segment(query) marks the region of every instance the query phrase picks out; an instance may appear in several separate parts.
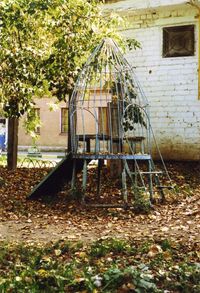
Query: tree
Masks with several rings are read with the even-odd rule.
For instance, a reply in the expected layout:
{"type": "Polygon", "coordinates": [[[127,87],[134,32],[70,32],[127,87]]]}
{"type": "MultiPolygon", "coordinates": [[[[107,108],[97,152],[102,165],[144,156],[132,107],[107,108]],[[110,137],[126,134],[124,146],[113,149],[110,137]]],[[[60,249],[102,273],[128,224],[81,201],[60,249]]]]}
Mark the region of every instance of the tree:
{"type": "Polygon", "coordinates": [[[48,52],[47,39],[44,33],[45,27],[44,29],[42,15],[47,7],[39,1],[23,0],[7,1],[1,1],[0,6],[0,18],[1,22],[0,33],[1,42],[0,53],[0,96],[2,105],[5,115],[8,119],[8,153],[7,160],[9,169],[15,169],[17,161],[18,127],[18,122],[19,118],[31,109],[34,105],[33,97],[37,94],[38,95],[40,88],[44,88],[43,81],[44,79],[41,68],[44,57],[48,52]]]}
{"type": "MultiPolygon", "coordinates": [[[[49,81],[50,89],[59,100],[70,100],[74,85],[81,67],[91,52],[104,37],[112,37],[120,43],[122,47],[136,47],[140,44],[133,39],[124,40],[117,31],[117,29],[125,24],[122,18],[115,14],[104,16],[101,9],[98,4],[102,1],[92,0],[88,1],[84,0],[70,0],[66,1],[62,0],[58,0],[51,9],[49,16],[51,20],[49,28],[55,37],[55,39],[52,45],[52,51],[44,66],[46,79],[49,81]]],[[[71,148],[70,141],[70,129],[68,126],[68,152],[71,148]]]]}
{"type": "MultiPolygon", "coordinates": [[[[89,53],[103,37],[115,37],[122,45],[122,39],[116,31],[117,26],[122,25],[122,19],[115,15],[108,16],[102,15],[101,10],[98,5],[102,1],[92,0],[88,1],[84,0],[5,0],[0,2],[0,10],[1,28],[0,35],[1,39],[0,62],[0,92],[1,100],[5,114],[9,119],[8,142],[8,165],[9,169],[15,169],[17,156],[17,133],[18,121],[21,116],[30,111],[34,105],[34,96],[42,95],[46,90],[50,94],[55,96],[60,100],[65,100],[71,95],[76,78],[82,65],[89,53]]],[[[139,44],[134,40],[129,40],[127,44],[136,46],[139,44]]]]}

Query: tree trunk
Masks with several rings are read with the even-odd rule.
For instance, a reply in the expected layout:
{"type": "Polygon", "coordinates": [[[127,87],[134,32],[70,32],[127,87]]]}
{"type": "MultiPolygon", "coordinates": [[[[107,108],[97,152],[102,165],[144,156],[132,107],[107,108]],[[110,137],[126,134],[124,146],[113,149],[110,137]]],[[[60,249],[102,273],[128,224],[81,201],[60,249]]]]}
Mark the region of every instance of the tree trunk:
{"type": "Polygon", "coordinates": [[[8,120],[8,133],[7,152],[7,168],[10,170],[15,170],[17,166],[17,157],[18,139],[18,127],[19,119],[16,117],[10,117],[8,120]]]}

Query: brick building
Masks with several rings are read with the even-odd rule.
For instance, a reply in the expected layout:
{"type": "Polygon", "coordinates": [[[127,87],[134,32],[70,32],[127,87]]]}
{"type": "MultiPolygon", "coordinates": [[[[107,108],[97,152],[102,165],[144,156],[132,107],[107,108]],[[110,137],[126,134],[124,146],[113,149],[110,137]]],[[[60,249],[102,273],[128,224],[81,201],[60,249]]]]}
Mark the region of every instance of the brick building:
{"type": "Polygon", "coordinates": [[[141,49],[129,52],[126,57],[135,69],[138,78],[150,103],[150,108],[152,125],[159,145],[164,158],[171,159],[200,159],[200,93],[199,89],[200,77],[199,67],[200,51],[199,29],[200,19],[200,1],[192,1],[198,6],[193,6],[186,1],[178,0],[144,0],[142,1],[132,0],[122,1],[106,1],[111,3],[106,5],[106,10],[116,12],[126,17],[129,22],[129,28],[121,33],[128,37],[133,37],[141,43],[141,49]]]}
{"type": "MultiPolygon", "coordinates": [[[[35,105],[35,110],[41,121],[41,126],[36,128],[36,134],[38,135],[37,144],[41,149],[50,150],[63,150],[66,148],[67,144],[68,117],[68,112],[66,102],[60,102],[54,110],[50,110],[52,102],[56,102],[48,98],[44,98],[42,99],[35,99],[36,107],[35,105]]],[[[21,120],[19,126],[19,149],[26,149],[32,145],[32,138],[26,134],[25,129],[23,125],[26,118],[25,115],[21,120]]]]}

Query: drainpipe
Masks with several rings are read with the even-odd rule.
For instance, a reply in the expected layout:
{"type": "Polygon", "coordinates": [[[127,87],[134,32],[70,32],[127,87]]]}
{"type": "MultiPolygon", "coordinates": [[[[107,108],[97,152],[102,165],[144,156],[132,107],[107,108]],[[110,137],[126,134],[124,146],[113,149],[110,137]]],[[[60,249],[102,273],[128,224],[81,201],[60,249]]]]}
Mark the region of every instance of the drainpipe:
{"type": "Polygon", "coordinates": [[[200,101],[200,2],[197,0],[191,0],[187,3],[189,4],[196,8],[197,9],[199,13],[197,17],[198,19],[198,98],[200,101]]]}

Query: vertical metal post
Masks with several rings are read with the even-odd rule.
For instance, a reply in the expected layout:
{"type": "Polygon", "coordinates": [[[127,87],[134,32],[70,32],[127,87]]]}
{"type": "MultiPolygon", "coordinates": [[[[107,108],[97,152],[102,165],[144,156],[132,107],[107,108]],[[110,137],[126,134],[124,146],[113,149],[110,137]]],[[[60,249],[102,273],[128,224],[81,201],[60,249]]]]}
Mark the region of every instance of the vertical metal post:
{"type": "Polygon", "coordinates": [[[150,202],[154,201],[153,200],[153,189],[152,174],[152,169],[151,160],[148,160],[148,165],[149,179],[149,188],[150,198],[150,202]]]}
{"type": "Polygon", "coordinates": [[[137,187],[138,183],[138,178],[137,171],[138,173],[136,162],[134,159],[134,177],[135,187],[137,187]]]}
{"type": "Polygon", "coordinates": [[[73,159],[73,169],[72,174],[71,187],[72,193],[75,189],[76,179],[76,161],[77,160],[73,159]]]}
{"type": "Polygon", "coordinates": [[[163,189],[159,186],[161,185],[158,174],[156,174],[155,177],[155,182],[159,189],[160,199],[161,203],[164,203],[165,201],[165,195],[163,189]]]}
{"type": "MultiPolygon", "coordinates": [[[[163,202],[165,201],[165,196],[164,192],[162,188],[160,188],[161,184],[160,179],[158,174],[155,174],[155,183],[158,188],[160,196],[160,201],[163,202]]],[[[151,167],[152,165],[151,169],[152,167],[155,171],[155,166],[153,160],[151,159],[151,167]]]]}
{"type": "Polygon", "coordinates": [[[103,162],[100,158],[98,161],[98,169],[97,173],[98,171],[97,176],[97,195],[99,199],[100,196],[100,192],[101,178],[101,168],[103,164],[103,162]]]}
{"type": "Polygon", "coordinates": [[[128,200],[127,186],[126,179],[126,171],[125,164],[125,160],[123,160],[123,164],[122,179],[122,194],[125,205],[126,204],[127,206],[128,200]]]}
{"type": "Polygon", "coordinates": [[[82,201],[84,204],[85,200],[86,185],[87,183],[87,161],[85,158],[83,166],[83,172],[82,187],[82,201]]]}

